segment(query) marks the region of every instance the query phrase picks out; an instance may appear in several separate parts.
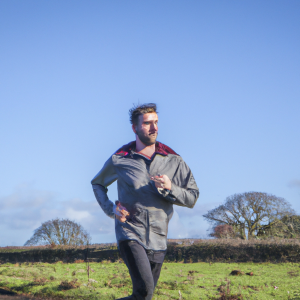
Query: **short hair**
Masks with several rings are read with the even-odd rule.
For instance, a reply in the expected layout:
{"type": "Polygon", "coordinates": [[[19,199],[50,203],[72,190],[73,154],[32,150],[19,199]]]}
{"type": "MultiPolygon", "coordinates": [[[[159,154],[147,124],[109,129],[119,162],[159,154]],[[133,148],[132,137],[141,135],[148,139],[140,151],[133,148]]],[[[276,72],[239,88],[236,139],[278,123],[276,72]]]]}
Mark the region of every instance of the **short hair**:
{"type": "Polygon", "coordinates": [[[148,113],[158,113],[157,111],[157,107],[155,103],[145,103],[147,104],[138,105],[134,105],[129,111],[130,119],[130,123],[135,125],[139,124],[138,123],[139,116],[148,113]]]}

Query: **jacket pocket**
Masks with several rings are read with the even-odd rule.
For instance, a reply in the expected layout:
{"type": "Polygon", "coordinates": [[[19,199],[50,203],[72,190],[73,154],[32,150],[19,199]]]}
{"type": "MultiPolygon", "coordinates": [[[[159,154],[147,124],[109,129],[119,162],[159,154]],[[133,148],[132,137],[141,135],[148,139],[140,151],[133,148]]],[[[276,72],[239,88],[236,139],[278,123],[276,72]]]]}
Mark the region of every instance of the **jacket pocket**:
{"type": "Polygon", "coordinates": [[[150,231],[162,236],[166,236],[168,227],[167,215],[163,210],[159,209],[151,209],[148,211],[149,215],[149,221],[150,231]]]}

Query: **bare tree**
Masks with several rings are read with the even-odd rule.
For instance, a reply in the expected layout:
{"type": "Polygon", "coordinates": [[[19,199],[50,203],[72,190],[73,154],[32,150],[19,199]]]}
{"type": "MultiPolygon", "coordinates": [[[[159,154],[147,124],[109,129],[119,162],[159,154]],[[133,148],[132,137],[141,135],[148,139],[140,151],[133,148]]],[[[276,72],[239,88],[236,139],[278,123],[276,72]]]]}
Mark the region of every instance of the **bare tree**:
{"type": "Polygon", "coordinates": [[[295,214],[295,212],[284,198],[277,197],[271,194],[256,192],[246,192],[248,193],[235,194],[226,198],[225,203],[207,212],[203,217],[214,225],[226,224],[231,225],[235,232],[243,239],[255,237],[259,232],[262,232],[278,223],[283,217],[287,217],[295,214]]]}
{"type": "Polygon", "coordinates": [[[90,235],[85,231],[81,225],[75,222],[68,219],[57,219],[59,218],[43,222],[41,226],[34,230],[34,234],[25,244],[25,246],[38,245],[66,245],[75,246],[84,245],[88,244],[91,239],[90,235]]]}

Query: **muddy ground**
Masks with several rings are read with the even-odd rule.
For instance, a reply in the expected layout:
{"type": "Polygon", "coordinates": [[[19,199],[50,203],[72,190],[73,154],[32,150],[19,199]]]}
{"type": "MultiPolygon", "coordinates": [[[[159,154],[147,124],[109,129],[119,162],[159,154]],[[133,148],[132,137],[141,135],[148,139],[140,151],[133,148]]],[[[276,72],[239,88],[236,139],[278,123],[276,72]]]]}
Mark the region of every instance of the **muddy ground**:
{"type": "MultiPolygon", "coordinates": [[[[42,300],[42,299],[43,298],[36,298],[30,297],[30,298],[25,296],[21,296],[14,293],[1,288],[0,289],[0,300],[42,300]]],[[[46,300],[45,299],[44,297],[43,300],[46,300]]]]}

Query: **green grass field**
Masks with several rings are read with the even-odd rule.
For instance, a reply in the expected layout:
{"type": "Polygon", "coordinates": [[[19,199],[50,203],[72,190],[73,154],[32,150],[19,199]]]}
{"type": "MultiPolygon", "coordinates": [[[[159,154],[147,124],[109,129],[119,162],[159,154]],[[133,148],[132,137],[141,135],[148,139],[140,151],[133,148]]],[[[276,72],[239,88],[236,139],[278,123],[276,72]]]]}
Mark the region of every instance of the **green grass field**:
{"type": "MultiPolygon", "coordinates": [[[[164,263],[160,278],[153,299],[260,299],[300,299],[300,263],[283,263],[279,264],[263,263],[192,263],[188,264],[178,263],[164,263]],[[229,275],[234,270],[239,270],[243,273],[237,276],[229,275]],[[253,271],[253,276],[245,274],[253,271]]],[[[23,294],[48,298],[83,299],[115,299],[129,295],[131,291],[131,281],[126,266],[122,263],[112,263],[108,262],[98,263],[90,263],[90,282],[88,279],[86,263],[80,263],[64,264],[60,262],[54,264],[40,263],[6,264],[0,265],[0,289],[23,294]]]]}

